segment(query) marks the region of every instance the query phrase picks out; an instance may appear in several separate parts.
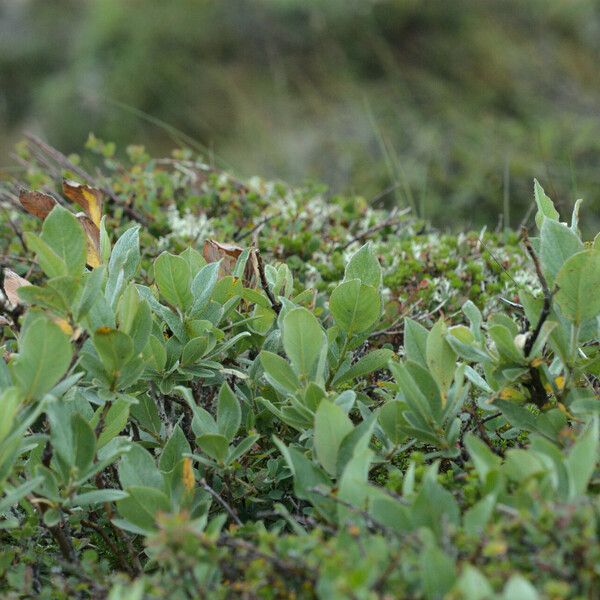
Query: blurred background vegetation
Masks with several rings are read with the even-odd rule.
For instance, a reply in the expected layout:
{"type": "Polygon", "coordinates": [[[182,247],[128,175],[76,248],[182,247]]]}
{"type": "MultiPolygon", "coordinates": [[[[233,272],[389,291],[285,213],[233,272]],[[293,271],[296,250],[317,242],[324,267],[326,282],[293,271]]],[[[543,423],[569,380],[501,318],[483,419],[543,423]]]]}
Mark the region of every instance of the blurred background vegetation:
{"type": "Polygon", "coordinates": [[[534,176],[564,208],[564,217],[575,198],[584,196],[585,221],[597,228],[600,216],[600,0],[219,0],[0,0],[0,168],[10,164],[11,147],[26,130],[37,134],[66,152],[81,150],[89,132],[118,144],[143,143],[154,152],[165,152],[184,139],[177,129],[203,147],[206,158],[243,176],[254,174],[298,183],[310,178],[327,182],[333,192],[356,193],[370,198],[390,188],[383,201],[413,205],[417,213],[444,227],[496,226],[509,205],[511,226],[518,226],[531,201],[534,176]]]}

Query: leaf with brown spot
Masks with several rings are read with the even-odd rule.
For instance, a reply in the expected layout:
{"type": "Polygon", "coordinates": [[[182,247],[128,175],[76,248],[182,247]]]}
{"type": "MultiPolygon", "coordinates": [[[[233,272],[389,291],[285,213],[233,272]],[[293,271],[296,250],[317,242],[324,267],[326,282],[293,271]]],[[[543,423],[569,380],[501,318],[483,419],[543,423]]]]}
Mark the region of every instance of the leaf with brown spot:
{"type": "Polygon", "coordinates": [[[51,211],[57,203],[55,199],[51,196],[42,192],[34,191],[21,190],[19,194],[19,200],[24,209],[29,213],[43,220],[51,211]]]}
{"type": "Polygon", "coordinates": [[[18,288],[31,285],[31,283],[10,269],[4,269],[3,274],[4,279],[3,284],[5,294],[10,303],[16,306],[20,303],[20,299],[17,293],[18,288]]]}
{"type": "Polygon", "coordinates": [[[70,180],[63,180],[63,192],[68,199],[82,207],[86,214],[97,227],[99,227],[102,215],[103,197],[102,191],[96,188],[70,180]]]}
{"type": "Polygon", "coordinates": [[[86,262],[90,267],[95,268],[101,264],[100,247],[100,233],[99,229],[89,217],[83,213],[78,213],[76,216],[80,223],[86,235],[86,262]]]}

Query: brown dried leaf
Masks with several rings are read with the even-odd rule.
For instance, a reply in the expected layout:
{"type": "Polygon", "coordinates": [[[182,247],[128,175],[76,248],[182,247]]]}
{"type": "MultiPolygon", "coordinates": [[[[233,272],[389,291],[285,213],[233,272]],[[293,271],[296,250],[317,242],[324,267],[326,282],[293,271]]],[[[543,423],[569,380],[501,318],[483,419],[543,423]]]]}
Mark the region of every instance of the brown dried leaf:
{"type": "Polygon", "coordinates": [[[204,244],[203,253],[204,257],[207,262],[214,262],[221,260],[220,276],[223,277],[231,274],[239,257],[243,251],[243,248],[234,244],[219,243],[218,241],[207,239],[204,244]]]}
{"type": "Polygon", "coordinates": [[[63,192],[68,199],[82,207],[86,214],[97,227],[99,227],[102,215],[103,197],[102,191],[96,188],[70,180],[63,180],[63,192]]]}
{"type": "Polygon", "coordinates": [[[31,283],[10,269],[4,269],[3,273],[4,283],[4,293],[11,304],[16,306],[21,302],[17,293],[17,289],[23,286],[31,285],[31,283]]]}
{"type": "MultiPolygon", "coordinates": [[[[204,242],[203,255],[207,262],[214,262],[221,260],[221,266],[219,272],[219,279],[231,275],[238,259],[244,250],[243,248],[235,244],[222,243],[209,239],[204,242]]],[[[254,287],[253,278],[254,272],[252,260],[248,260],[244,273],[244,285],[247,287],[254,287]]]]}
{"type": "Polygon", "coordinates": [[[57,203],[55,199],[51,196],[42,192],[21,190],[19,194],[19,200],[24,209],[31,214],[43,220],[51,211],[57,203]]]}

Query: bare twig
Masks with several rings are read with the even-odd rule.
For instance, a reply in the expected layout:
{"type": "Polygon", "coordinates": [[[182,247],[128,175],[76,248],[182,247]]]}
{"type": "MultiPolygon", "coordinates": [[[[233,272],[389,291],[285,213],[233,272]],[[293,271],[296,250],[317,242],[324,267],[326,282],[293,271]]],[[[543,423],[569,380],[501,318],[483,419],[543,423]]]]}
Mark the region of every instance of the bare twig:
{"type": "Polygon", "coordinates": [[[28,253],[28,249],[25,241],[23,233],[20,227],[10,217],[8,210],[3,206],[2,209],[6,216],[7,221],[9,225],[15,234],[19,241],[26,255],[28,253]]]}
{"type": "Polygon", "coordinates": [[[108,187],[99,185],[96,179],[82,168],[71,161],[62,153],[44,142],[39,138],[28,133],[26,137],[28,141],[30,149],[35,158],[43,164],[58,177],[63,177],[60,169],[53,168],[52,164],[48,160],[48,158],[56,163],[59,167],[70,171],[82,179],[90,186],[97,187],[109,198],[109,202],[117,205],[132,219],[147,227],[152,219],[140,213],[121,199],[108,187]]]}
{"type": "Polygon", "coordinates": [[[400,182],[396,182],[383,190],[374,196],[369,202],[370,205],[374,207],[390,193],[402,185],[400,182]]]}
{"type": "MultiPolygon", "coordinates": [[[[503,452],[500,448],[495,446],[490,439],[484,426],[485,421],[479,417],[476,406],[467,406],[466,411],[471,415],[471,421],[473,421],[476,426],[479,433],[480,439],[487,445],[489,449],[497,455],[503,457],[503,452]]],[[[501,413],[493,415],[496,417],[501,413]]],[[[491,419],[487,418],[486,417],[486,421],[491,419]]]]}
{"type": "Polygon", "coordinates": [[[136,568],[128,562],[126,558],[121,552],[118,547],[110,537],[102,526],[91,520],[85,519],[81,519],[80,524],[94,530],[103,540],[106,545],[110,548],[111,552],[119,561],[123,569],[131,575],[136,575],[137,573],[136,568]]]}
{"type": "Polygon", "coordinates": [[[282,307],[280,302],[276,299],[271,290],[269,286],[268,282],[266,278],[264,266],[260,252],[256,246],[252,253],[256,260],[256,264],[258,272],[261,285],[267,296],[270,302],[272,308],[278,315],[280,312],[282,307]]]}
{"type": "Polygon", "coordinates": [[[234,234],[233,239],[234,241],[239,242],[249,236],[269,222],[280,215],[280,213],[275,213],[264,218],[256,224],[249,230],[243,233],[239,231],[234,234]]]}
{"type": "Polygon", "coordinates": [[[204,490],[208,492],[226,511],[234,522],[239,526],[244,525],[235,512],[229,504],[208,484],[204,478],[199,481],[204,490]]]}
{"type": "Polygon", "coordinates": [[[402,221],[401,217],[409,213],[411,209],[409,207],[399,211],[393,211],[391,216],[387,219],[358,234],[342,245],[336,248],[337,251],[343,251],[353,243],[369,237],[373,234],[382,229],[395,225],[400,225],[402,221]]]}
{"type": "Polygon", "coordinates": [[[478,243],[482,245],[494,261],[509,278],[514,284],[518,289],[520,286],[514,279],[509,272],[504,266],[497,258],[484,241],[483,234],[478,238],[478,243]]]}

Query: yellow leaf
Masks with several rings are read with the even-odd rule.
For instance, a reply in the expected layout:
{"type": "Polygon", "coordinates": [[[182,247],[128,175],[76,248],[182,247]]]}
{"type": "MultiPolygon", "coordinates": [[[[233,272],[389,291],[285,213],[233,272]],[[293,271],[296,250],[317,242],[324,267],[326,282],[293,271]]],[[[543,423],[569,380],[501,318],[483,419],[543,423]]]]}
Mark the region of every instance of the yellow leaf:
{"type": "Polygon", "coordinates": [[[505,388],[500,391],[499,398],[503,400],[517,400],[523,397],[521,393],[517,389],[511,388],[505,388]]]}
{"type": "Polygon", "coordinates": [[[60,318],[55,318],[53,320],[66,335],[72,336],[73,332],[73,328],[72,327],[66,319],[60,318]]]}
{"type": "MultiPolygon", "coordinates": [[[[565,379],[563,376],[559,376],[554,379],[555,388],[559,391],[562,391],[564,387],[565,383],[565,379]]],[[[550,383],[545,383],[544,385],[544,389],[545,389],[547,393],[553,393],[554,389],[550,383]]]]}
{"type": "Polygon", "coordinates": [[[102,215],[103,195],[101,190],[70,180],[63,180],[63,192],[68,199],[82,207],[86,214],[97,227],[99,227],[102,215]]]}
{"type": "Polygon", "coordinates": [[[82,213],[78,213],[76,216],[80,223],[86,235],[86,262],[90,267],[95,268],[101,264],[100,247],[100,233],[99,229],[91,219],[86,215],[82,213]]]}
{"type": "Polygon", "coordinates": [[[191,492],[194,488],[195,483],[195,479],[192,467],[192,459],[186,456],[183,460],[183,469],[182,478],[184,487],[187,492],[191,492]]]}

